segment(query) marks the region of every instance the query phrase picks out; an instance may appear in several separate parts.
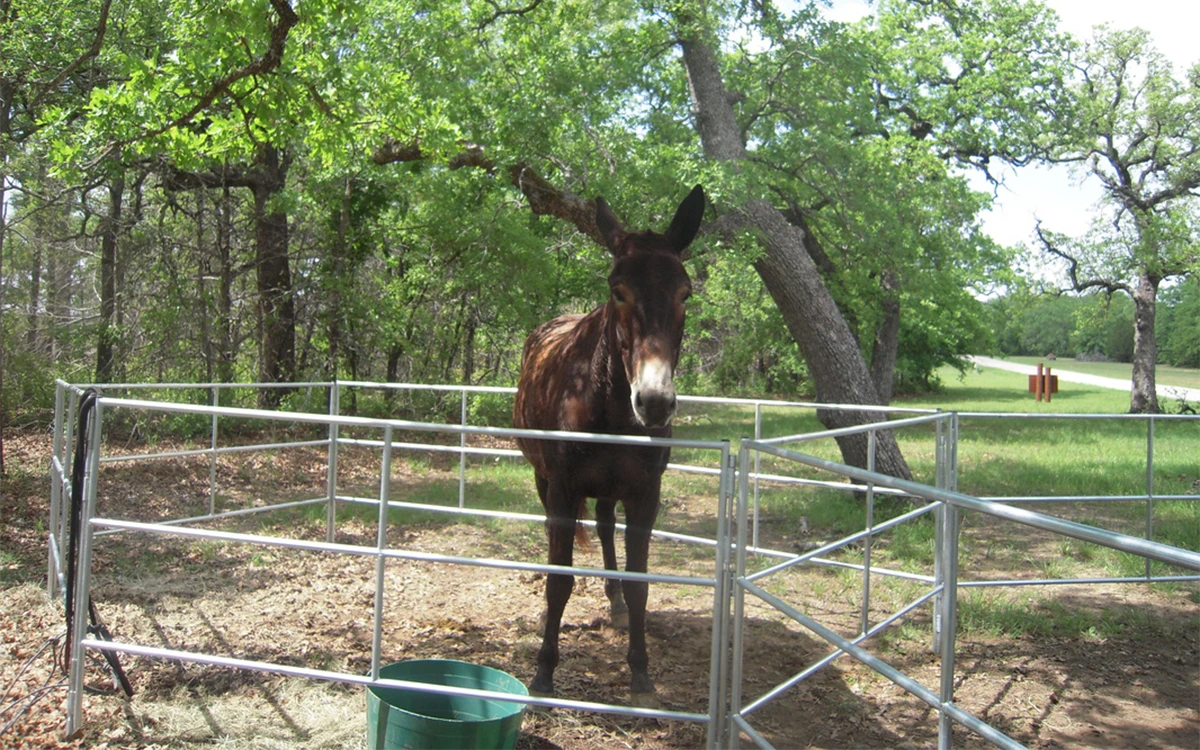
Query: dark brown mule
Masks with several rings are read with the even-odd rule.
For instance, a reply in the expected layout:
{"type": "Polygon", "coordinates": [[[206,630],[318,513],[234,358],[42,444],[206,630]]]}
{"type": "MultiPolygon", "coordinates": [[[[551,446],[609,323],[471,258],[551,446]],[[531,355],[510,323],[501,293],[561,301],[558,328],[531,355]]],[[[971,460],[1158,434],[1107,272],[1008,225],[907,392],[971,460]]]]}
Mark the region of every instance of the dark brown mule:
{"type": "MultiPolygon", "coordinates": [[[[609,277],[610,299],[586,315],[566,315],[537,327],[525,344],[514,412],[514,424],[519,428],[669,437],[677,399],[673,379],[683,337],[685,305],[691,286],[680,256],[698,231],[706,202],[702,188],[697,185],[679,206],[666,235],[650,231],[627,233],[602,198],[597,200],[597,225],[615,259],[609,277]]],[[[597,526],[606,570],[617,570],[614,543],[615,505],[620,500],[626,516],[625,546],[627,571],[646,572],[650,534],[659,509],[661,477],[669,459],[669,448],[527,439],[517,441],[535,470],[537,491],[547,513],[548,563],[571,566],[577,522],[586,511],[586,498],[595,498],[597,526]]],[[[632,695],[637,702],[650,701],[655,688],[648,674],[645,636],[646,582],[608,579],[605,586],[615,626],[628,624],[632,695]]],[[[559,660],[558,642],[561,619],[575,581],[572,575],[548,575],[543,641],[531,690],[541,695],[553,695],[553,672],[559,660]]]]}

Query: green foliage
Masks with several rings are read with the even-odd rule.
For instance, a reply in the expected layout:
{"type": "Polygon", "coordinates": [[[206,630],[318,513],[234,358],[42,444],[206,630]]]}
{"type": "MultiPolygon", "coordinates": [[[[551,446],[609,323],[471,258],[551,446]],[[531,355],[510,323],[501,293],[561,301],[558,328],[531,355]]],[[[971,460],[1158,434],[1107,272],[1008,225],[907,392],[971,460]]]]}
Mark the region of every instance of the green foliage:
{"type": "Polygon", "coordinates": [[[3,401],[0,407],[5,414],[23,414],[30,417],[51,413],[54,407],[55,375],[51,365],[45,357],[16,346],[10,346],[8,331],[0,331],[0,341],[5,347],[7,352],[4,359],[5,371],[5,387],[3,393],[3,401]]]}
{"type": "MultiPolygon", "coordinates": [[[[1077,296],[1055,295],[1030,295],[1020,291],[990,300],[986,304],[987,318],[997,351],[1007,355],[1045,356],[1052,353],[1060,357],[1092,358],[1122,362],[1132,361],[1134,347],[1133,302],[1124,294],[1093,294],[1077,296]]],[[[1195,367],[1200,360],[1199,294],[1194,279],[1187,279],[1183,283],[1166,288],[1157,306],[1156,331],[1160,343],[1159,364],[1195,367]]]]}
{"type": "Polygon", "coordinates": [[[1071,344],[1071,335],[1074,325],[1072,312],[1076,305],[1072,298],[1056,296],[1042,299],[1040,303],[1029,306],[1021,315],[1021,333],[1018,343],[1022,353],[1046,355],[1053,353],[1057,355],[1074,356],[1076,352],[1071,344]]]}
{"type": "Polygon", "coordinates": [[[1179,367],[1200,367],[1200,275],[1193,275],[1174,287],[1165,290],[1160,297],[1160,303],[1157,321],[1159,329],[1160,361],[1179,367]]]}
{"type": "Polygon", "coordinates": [[[477,393],[469,396],[468,407],[468,423],[477,426],[512,427],[513,396],[508,394],[477,393]]]}
{"type": "Polygon", "coordinates": [[[805,364],[779,312],[753,268],[753,248],[743,244],[721,247],[695,260],[696,270],[692,273],[697,289],[688,320],[688,348],[681,363],[680,389],[694,393],[751,393],[792,395],[810,390],[805,364]]]}
{"type": "MultiPolygon", "coordinates": [[[[729,58],[731,88],[746,95],[742,110],[750,124],[751,163],[743,192],[768,197],[811,237],[809,253],[868,357],[885,315],[883,300],[895,299],[901,314],[896,376],[901,388],[930,386],[936,368],[986,344],[988,331],[975,295],[1009,276],[1010,255],[982,234],[975,219],[990,197],[972,191],[956,165],[985,165],[993,156],[1019,163],[1043,150],[1043,121],[1064,106],[1060,84],[1067,67],[1058,61],[1071,42],[1053,30],[1053,17],[1037,4],[976,2],[968,12],[939,5],[882,3],[876,16],[849,27],[824,22],[810,7],[788,18],[772,18],[756,27],[770,46],[760,55],[741,50],[729,58]]],[[[753,372],[749,358],[740,356],[732,371],[753,372]]]]}
{"type": "MultiPolygon", "coordinates": [[[[709,220],[752,197],[769,200],[810,236],[824,281],[868,357],[890,301],[901,310],[896,372],[900,390],[933,387],[940,367],[990,345],[989,314],[976,297],[1012,280],[1012,256],[981,233],[978,218],[991,196],[971,191],[960,168],[1024,163],[1047,151],[1048,121],[1078,121],[1065,81],[1074,46],[1038,2],[974,0],[961,6],[883,1],[874,16],[852,25],[827,22],[815,3],[784,11],[719,2],[704,10],[752,157],[737,169],[705,159],[696,135],[689,92],[677,58],[680,8],[616,0],[542,3],[508,14],[486,0],[447,4],[399,0],[311,0],[293,4],[294,26],[271,3],[229,0],[197,5],[171,0],[134,0],[115,11],[99,53],[44,92],[39,89],[89,49],[98,20],[96,8],[22,1],[0,33],[1,79],[15,87],[12,133],[2,134],[6,165],[26,192],[16,195],[3,253],[5,410],[21,408],[52,372],[92,372],[100,314],[97,239],[108,210],[103,199],[114,173],[126,174],[126,211],[119,228],[112,336],[120,378],[133,381],[250,381],[264,357],[265,292],[260,286],[257,224],[265,207],[287,215],[287,299],[295,306],[296,378],[512,384],[527,331],[555,314],[588,310],[603,299],[608,255],[558,218],[533,215],[509,171],[524,163],[578,197],[605,196],[627,226],[662,228],[685,188],[702,182],[715,207],[709,220]],[[287,163],[286,179],[261,207],[250,190],[268,145],[287,163]]],[[[807,366],[754,267],[759,250],[753,239],[712,233],[699,238],[689,266],[696,283],[681,381],[686,391],[799,395],[811,392],[807,366]]],[[[1027,310],[1017,303],[994,336],[1002,350],[1124,346],[1093,315],[1081,343],[1034,340],[1013,328],[1027,310]]],[[[457,417],[457,404],[423,396],[362,394],[363,413],[457,417]]],[[[1164,356],[1186,360],[1198,349],[1186,329],[1186,295],[1164,317],[1180,335],[1164,340],[1164,356]]],[[[472,404],[472,418],[500,424],[506,409],[484,397],[472,404]]],[[[284,408],[306,408],[307,393],[288,395],[284,408]]]]}

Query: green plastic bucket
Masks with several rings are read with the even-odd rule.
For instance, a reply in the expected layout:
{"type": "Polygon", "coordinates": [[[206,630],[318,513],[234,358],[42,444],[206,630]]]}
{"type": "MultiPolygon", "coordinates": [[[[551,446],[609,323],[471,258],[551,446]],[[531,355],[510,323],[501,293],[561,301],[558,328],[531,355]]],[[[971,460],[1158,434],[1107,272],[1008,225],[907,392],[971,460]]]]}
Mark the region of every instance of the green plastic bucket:
{"type": "MultiPolygon", "coordinates": [[[[400,750],[405,749],[435,750],[500,748],[515,749],[525,703],[419,692],[405,689],[370,687],[368,691],[368,747],[374,749],[400,750]]],[[[518,679],[502,671],[462,661],[432,659],[397,662],[381,668],[380,678],[401,680],[527,696],[528,690],[518,679]]]]}

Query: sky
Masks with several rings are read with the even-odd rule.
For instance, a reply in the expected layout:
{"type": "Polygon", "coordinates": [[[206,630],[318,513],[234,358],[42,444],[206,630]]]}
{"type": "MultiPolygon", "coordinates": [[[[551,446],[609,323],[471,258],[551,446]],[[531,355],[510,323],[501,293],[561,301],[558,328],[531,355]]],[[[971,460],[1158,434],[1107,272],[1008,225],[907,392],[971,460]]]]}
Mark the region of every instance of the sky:
{"type": "MultiPolygon", "coordinates": [[[[1066,166],[1046,167],[1031,166],[1002,172],[1003,182],[990,211],[984,215],[983,228],[1001,245],[1032,244],[1035,222],[1040,218],[1047,229],[1070,235],[1083,234],[1088,228],[1094,205],[1101,195],[1100,183],[1094,177],[1080,182],[1066,166]]],[[[1200,28],[1200,2],[1191,0],[1042,0],[1060,16],[1060,27],[1081,39],[1089,37],[1094,26],[1106,23],[1115,28],[1141,27],[1149,32],[1155,47],[1173,63],[1177,78],[1182,78],[1187,68],[1200,59],[1200,47],[1196,43],[1196,29],[1200,28]]],[[[853,21],[872,10],[865,0],[834,0],[828,16],[837,20],[853,21]]],[[[976,189],[989,191],[993,188],[982,176],[971,178],[976,189]]]]}

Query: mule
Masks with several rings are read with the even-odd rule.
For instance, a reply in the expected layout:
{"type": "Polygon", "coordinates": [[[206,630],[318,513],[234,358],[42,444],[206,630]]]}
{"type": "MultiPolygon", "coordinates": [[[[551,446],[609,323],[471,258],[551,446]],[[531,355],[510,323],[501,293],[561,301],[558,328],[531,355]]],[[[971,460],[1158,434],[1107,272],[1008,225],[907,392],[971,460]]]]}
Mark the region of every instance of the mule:
{"type": "MultiPolygon", "coordinates": [[[[608,300],[587,314],[561,316],[536,328],[525,342],[514,410],[514,425],[519,428],[669,437],[676,404],[674,373],[678,363],[691,284],[680,257],[699,229],[705,206],[704,192],[698,184],[680,204],[666,233],[625,231],[603,198],[596,199],[596,224],[613,257],[608,300]]],[[[659,510],[661,478],[669,460],[669,447],[620,445],[522,438],[516,442],[534,469],[536,488],[547,515],[548,563],[571,567],[576,533],[585,545],[588,537],[579,522],[586,512],[587,498],[595,498],[597,528],[605,569],[617,570],[614,542],[615,506],[620,501],[625,512],[625,570],[646,573],[650,535],[659,510]]],[[[614,626],[628,628],[632,697],[635,703],[653,704],[655,688],[648,672],[645,632],[647,582],[609,578],[604,585],[614,626]]],[[[559,661],[560,621],[574,585],[573,575],[551,573],[546,579],[543,639],[537,658],[537,672],[529,686],[534,695],[554,695],[553,673],[559,661]]]]}

